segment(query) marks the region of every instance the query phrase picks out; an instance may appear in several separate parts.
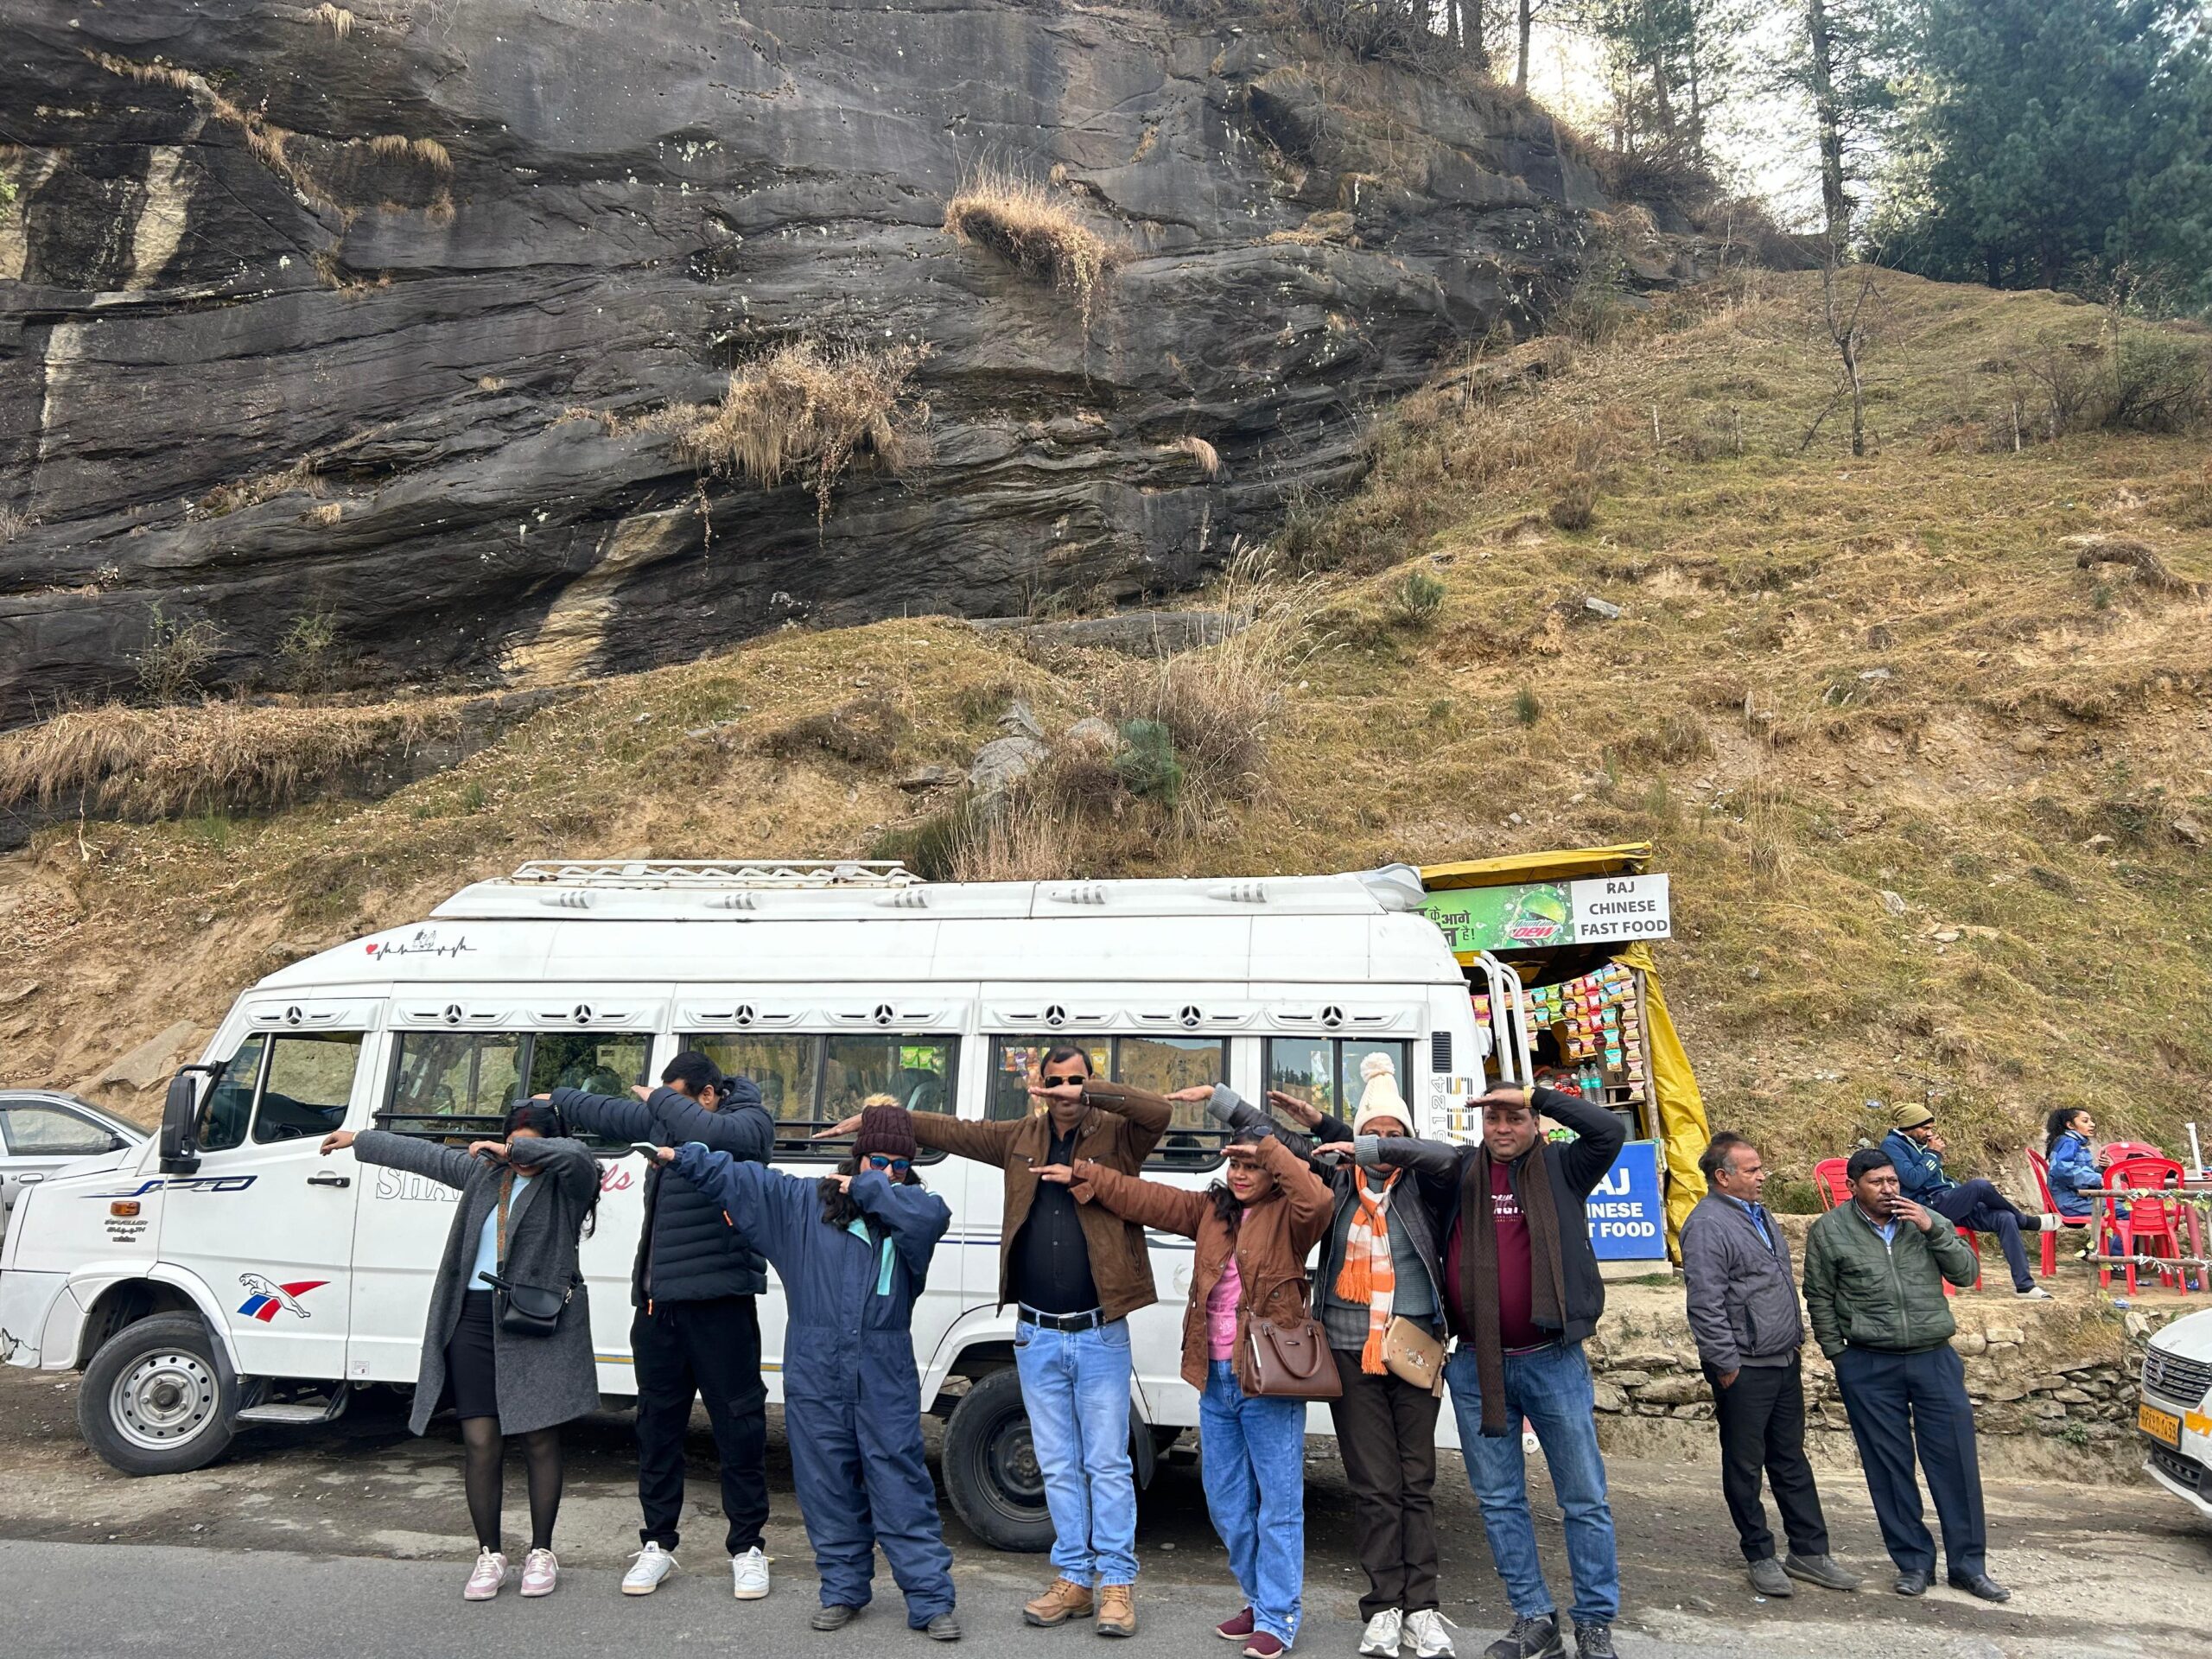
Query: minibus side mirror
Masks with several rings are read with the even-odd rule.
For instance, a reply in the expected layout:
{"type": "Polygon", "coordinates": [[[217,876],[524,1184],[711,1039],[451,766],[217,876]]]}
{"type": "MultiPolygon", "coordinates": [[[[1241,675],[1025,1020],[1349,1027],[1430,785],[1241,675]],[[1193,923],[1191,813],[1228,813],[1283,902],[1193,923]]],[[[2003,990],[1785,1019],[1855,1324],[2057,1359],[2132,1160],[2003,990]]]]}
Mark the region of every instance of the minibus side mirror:
{"type": "Polygon", "coordinates": [[[196,1128],[202,1088],[201,1077],[211,1085],[217,1068],[209,1065],[183,1066],[171,1081],[166,1096],[160,1135],[160,1167],[162,1174],[196,1174],[201,1162],[196,1149],[196,1128]]]}

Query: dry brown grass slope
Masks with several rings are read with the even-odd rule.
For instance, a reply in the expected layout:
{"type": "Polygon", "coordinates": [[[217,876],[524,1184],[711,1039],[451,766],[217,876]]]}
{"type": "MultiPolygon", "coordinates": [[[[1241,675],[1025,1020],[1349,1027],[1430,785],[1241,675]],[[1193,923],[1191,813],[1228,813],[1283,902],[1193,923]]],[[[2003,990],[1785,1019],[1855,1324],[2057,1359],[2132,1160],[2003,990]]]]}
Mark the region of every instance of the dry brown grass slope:
{"type": "MultiPolygon", "coordinates": [[[[1805,442],[1835,385],[1814,277],[1775,278],[1681,302],[1599,349],[1541,342],[1465,365],[1378,434],[1375,478],[1342,508],[1294,515],[1281,551],[1318,575],[1275,584],[1308,625],[1297,649],[1269,645],[1274,685],[1185,663],[1189,698],[1230,683],[1272,728],[1257,761],[1175,807],[1122,795],[1109,767],[1020,822],[986,866],[1131,872],[1313,870],[1651,836],[1675,878],[1679,937],[1660,952],[1716,1122],[1749,1127],[1792,1175],[1867,1128],[1865,1100],[1940,1095],[1959,1159],[1995,1169],[2051,1102],[2092,1103],[2104,1124],[2171,1140],[2212,1072],[2212,615],[2195,582],[2212,576],[2204,438],[2088,431],[2011,449],[2022,360],[2096,362],[2103,315],[2056,298],[1884,279],[1867,356],[1873,454],[1850,458],[1834,414],[1805,442]],[[2080,556],[2118,541],[2149,548],[2173,582],[2080,556]],[[1547,511],[1574,478],[1587,486],[1587,528],[1559,530],[1547,511]],[[1417,616],[1401,598],[1415,569],[1444,585],[1441,608],[1417,616]]],[[[180,1016],[213,1024],[235,990],[296,952],[415,916],[463,880],[544,854],[857,854],[926,812],[897,782],[918,765],[963,765],[1017,691],[1053,731],[1092,711],[1133,712],[1127,664],[1077,654],[1043,659],[942,620],[777,636],[721,658],[597,685],[444,776],[379,802],[148,826],[72,825],[0,865],[0,1029],[12,1080],[77,1081],[180,1016]]]]}

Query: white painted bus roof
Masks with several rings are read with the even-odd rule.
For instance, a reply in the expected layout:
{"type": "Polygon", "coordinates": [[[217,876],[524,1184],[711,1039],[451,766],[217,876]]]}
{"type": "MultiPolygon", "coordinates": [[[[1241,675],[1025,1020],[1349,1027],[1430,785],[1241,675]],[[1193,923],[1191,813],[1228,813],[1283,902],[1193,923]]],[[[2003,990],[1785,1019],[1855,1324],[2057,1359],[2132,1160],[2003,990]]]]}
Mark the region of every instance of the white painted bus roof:
{"type": "Polygon", "coordinates": [[[1408,906],[1394,874],[980,884],[921,883],[849,889],[576,885],[503,880],[475,883],[438,906],[426,922],[384,931],[292,964],[260,982],[266,991],[385,983],[869,982],[912,984],[985,981],[1447,983],[1459,976],[1440,931],[1408,906]]]}

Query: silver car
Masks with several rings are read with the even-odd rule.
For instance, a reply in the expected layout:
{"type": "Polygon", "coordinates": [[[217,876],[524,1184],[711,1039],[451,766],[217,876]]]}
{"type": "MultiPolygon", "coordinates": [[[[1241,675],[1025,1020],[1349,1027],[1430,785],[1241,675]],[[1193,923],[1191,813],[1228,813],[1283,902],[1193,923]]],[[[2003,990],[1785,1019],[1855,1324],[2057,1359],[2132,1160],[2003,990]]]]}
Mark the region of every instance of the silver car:
{"type": "Polygon", "coordinates": [[[0,1090],[0,1215],[11,1207],[20,1190],[44,1181],[50,1173],[79,1159],[100,1155],[145,1141],[149,1132],[64,1092],[39,1090],[0,1090]]]}

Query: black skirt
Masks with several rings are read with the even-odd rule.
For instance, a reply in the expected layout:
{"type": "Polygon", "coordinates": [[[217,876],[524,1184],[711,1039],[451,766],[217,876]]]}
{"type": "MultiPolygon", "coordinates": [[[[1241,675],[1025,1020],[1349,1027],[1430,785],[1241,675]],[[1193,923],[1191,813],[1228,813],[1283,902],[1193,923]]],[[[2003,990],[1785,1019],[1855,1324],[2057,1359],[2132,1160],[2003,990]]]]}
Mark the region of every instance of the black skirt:
{"type": "Polygon", "coordinates": [[[486,1289],[465,1292],[460,1320],[447,1346],[446,1361],[448,1398],[459,1418],[499,1417],[494,1322],[495,1292],[486,1289]]]}

